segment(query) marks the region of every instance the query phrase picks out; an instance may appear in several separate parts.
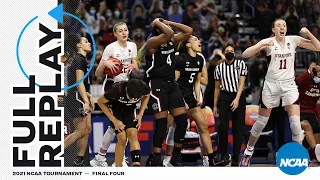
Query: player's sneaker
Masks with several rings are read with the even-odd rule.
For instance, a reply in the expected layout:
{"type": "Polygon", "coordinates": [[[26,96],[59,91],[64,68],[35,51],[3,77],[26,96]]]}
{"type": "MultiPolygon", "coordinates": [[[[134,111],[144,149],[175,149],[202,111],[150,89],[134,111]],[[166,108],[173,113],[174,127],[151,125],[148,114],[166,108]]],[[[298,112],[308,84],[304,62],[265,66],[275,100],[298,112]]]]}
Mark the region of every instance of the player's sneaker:
{"type": "Polygon", "coordinates": [[[163,167],[163,162],[161,158],[161,155],[156,155],[152,158],[154,159],[151,161],[151,166],[158,167],[163,167]]]}
{"type": "Polygon", "coordinates": [[[223,156],[219,153],[216,153],[215,157],[214,157],[213,161],[209,161],[209,166],[225,166],[229,165],[230,161],[230,156],[228,155],[223,156]]]}
{"type": "Polygon", "coordinates": [[[171,156],[165,156],[163,160],[163,165],[164,167],[168,167],[168,164],[171,158],[171,156]]]}
{"type": "Polygon", "coordinates": [[[146,162],[146,166],[151,166],[152,164],[152,163],[154,156],[153,154],[150,154],[146,162]]]}
{"type": "Polygon", "coordinates": [[[84,160],[80,161],[78,159],[74,161],[74,166],[80,167],[84,167],[87,165],[84,164],[84,160]]]}
{"type": "Polygon", "coordinates": [[[102,156],[98,155],[95,155],[95,159],[94,157],[90,162],[90,165],[93,167],[108,167],[108,163],[106,162],[106,158],[102,156]]]}
{"type": "Polygon", "coordinates": [[[209,167],[209,160],[208,156],[202,156],[203,166],[205,167],[209,167]]]}
{"type": "Polygon", "coordinates": [[[182,165],[182,157],[181,156],[177,156],[175,157],[171,157],[170,161],[168,162],[166,167],[181,167],[182,165]]]}
{"type": "Polygon", "coordinates": [[[250,165],[250,160],[253,154],[253,151],[246,150],[248,149],[246,147],[244,154],[241,159],[239,165],[241,167],[249,167],[250,165]]]}
{"type": "MultiPolygon", "coordinates": [[[[122,167],[128,167],[128,163],[130,162],[127,161],[127,157],[125,156],[124,155],[122,163],[122,167]]],[[[115,162],[112,164],[112,167],[116,167],[115,162]]]]}
{"type": "Polygon", "coordinates": [[[318,161],[320,162],[320,144],[317,144],[315,148],[315,154],[318,161]]]}

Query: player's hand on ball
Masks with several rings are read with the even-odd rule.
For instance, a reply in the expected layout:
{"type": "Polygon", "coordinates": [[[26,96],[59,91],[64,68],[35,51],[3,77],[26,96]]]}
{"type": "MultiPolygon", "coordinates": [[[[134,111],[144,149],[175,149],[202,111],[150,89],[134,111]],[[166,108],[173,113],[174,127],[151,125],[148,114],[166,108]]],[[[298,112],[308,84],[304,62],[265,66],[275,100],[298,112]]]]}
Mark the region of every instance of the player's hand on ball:
{"type": "Polygon", "coordinates": [[[305,27],[303,27],[302,29],[301,27],[300,33],[303,34],[307,35],[311,32],[305,27]]]}
{"type": "Polygon", "coordinates": [[[122,132],[124,130],[125,126],[122,122],[123,121],[117,120],[116,121],[114,124],[115,125],[115,129],[119,131],[120,132],[122,132]]]}
{"type": "Polygon", "coordinates": [[[119,66],[118,68],[117,63],[110,60],[106,60],[103,62],[105,66],[106,67],[112,71],[113,74],[114,72],[115,74],[116,70],[118,70],[119,66]]]}
{"type": "Polygon", "coordinates": [[[128,64],[124,64],[124,67],[127,73],[128,71],[129,75],[132,71],[133,70],[136,68],[136,65],[132,63],[128,64]]]}

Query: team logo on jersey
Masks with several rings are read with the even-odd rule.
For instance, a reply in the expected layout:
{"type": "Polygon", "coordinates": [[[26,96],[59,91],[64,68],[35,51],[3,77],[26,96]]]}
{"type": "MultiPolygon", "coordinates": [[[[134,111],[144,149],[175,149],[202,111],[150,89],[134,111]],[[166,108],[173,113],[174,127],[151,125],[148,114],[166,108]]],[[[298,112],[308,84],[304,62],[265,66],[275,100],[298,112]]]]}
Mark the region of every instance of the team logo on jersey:
{"type": "Polygon", "coordinates": [[[120,54],[116,54],[116,57],[120,57],[120,54]]]}
{"type": "Polygon", "coordinates": [[[197,60],[197,64],[200,65],[200,62],[198,61],[197,60]]]}
{"type": "Polygon", "coordinates": [[[276,45],[275,50],[278,50],[278,47],[276,45]]]}
{"type": "Polygon", "coordinates": [[[290,43],[287,43],[287,46],[289,50],[290,48],[290,43]]]}
{"type": "Polygon", "coordinates": [[[190,63],[191,62],[186,62],[186,67],[189,67],[190,63]]]}
{"type": "Polygon", "coordinates": [[[157,103],[154,103],[152,106],[153,110],[157,110],[159,108],[157,103]]]}

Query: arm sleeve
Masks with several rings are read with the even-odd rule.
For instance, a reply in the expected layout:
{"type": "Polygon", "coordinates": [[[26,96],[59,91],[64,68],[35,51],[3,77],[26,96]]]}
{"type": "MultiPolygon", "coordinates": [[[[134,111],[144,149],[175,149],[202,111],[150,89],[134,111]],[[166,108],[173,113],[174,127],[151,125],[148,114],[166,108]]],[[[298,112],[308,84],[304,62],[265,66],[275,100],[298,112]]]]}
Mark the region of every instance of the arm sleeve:
{"type": "Polygon", "coordinates": [[[244,61],[241,61],[240,66],[240,76],[247,76],[248,70],[246,65],[244,61]]]}
{"type": "Polygon", "coordinates": [[[220,81],[220,73],[219,66],[220,65],[216,66],[214,73],[214,78],[216,81],[220,81]]]}
{"type": "Polygon", "coordinates": [[[306,71],[297,77],[296,80],[296,81],[298,85],[304,84],[303,83],[306,79],[311,78],[311,76],[308,70],[306,71]]]}

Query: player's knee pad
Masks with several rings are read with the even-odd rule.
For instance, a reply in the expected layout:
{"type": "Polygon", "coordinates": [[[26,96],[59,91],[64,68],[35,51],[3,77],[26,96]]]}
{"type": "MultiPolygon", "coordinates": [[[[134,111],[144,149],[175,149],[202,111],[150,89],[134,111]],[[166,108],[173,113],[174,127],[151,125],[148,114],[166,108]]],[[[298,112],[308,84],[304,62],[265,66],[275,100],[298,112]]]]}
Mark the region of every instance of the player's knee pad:
{"type": "Polygon", "coordinates": [[[266,116],[259,115],[256,121],[252,127],[251,132],[252,136],[257,137],[259,137],[261,133],[266,125],[268,121],[269,117],[264,117],[266,116]]]}
{"type": "Polygon", "coordinates": [[[188,124],[186,114],[182,114],[174,117],[174,121],[176,125],[176,127],[174,135],[174,142],[177,143],[181,144],[184,139],[186,131],[188,124]]]}
{"type": "Polygon", "coordinates": [[[176,125],[174,122],[169,129],[166,140],[166,144],[170,146],[174,146],[174,136],[176,125]]]}
{"type": "Polygon", "coordinates": [[[134,150],[130,152],[132,161],[132,163],[139,162],[140,164],[140,150],[134,150]]]}
{"type": "Polygon", "coordinates": [[[162,118],[160,119],[156,119],[155,122],[155,129],[153,142],[153,146],[158,148],[162,148],[162,144],[165,138],[165,136],[167,128],[167,118],[162,118]]]}
{"type": "Polygon", "coordinates": [[[289,118],[291,133],[292,131],[292,140],[296,142],[300,142],[304,139],[304,135],[301,127],[300,117],[298,116],[290,116],[289,118]]]}

